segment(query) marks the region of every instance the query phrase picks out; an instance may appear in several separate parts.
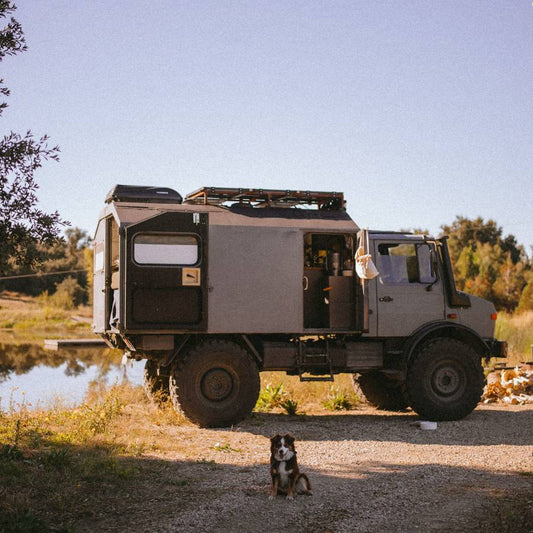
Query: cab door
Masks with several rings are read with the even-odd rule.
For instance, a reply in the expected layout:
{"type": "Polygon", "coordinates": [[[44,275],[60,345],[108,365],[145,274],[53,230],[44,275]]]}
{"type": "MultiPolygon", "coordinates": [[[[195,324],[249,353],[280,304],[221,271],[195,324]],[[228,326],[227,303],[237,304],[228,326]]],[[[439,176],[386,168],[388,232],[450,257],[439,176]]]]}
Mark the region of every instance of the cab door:
{"type": "Polygon", "coordinates": [[[125,272],[122,282],[124,297],[120,299],[124,309],[124,326],[127,331],[163,331],[172,332],[205,330],[207,325],[207,237],[208,215],[199,213],[166,212],[144,221],[126,227],[124,240],[125,260],[125,272]]]}
{"type": "Polygon", "coordinates": [[[379,273],[378,277],[374,280],[376,284],[376,300],[375,304],[378,310],[377,327],[377,336],[407,336],[423,324],[433,321],[443,320],[445,316],[445,310],[444,291],[436,270],[432,264],[431,244],[422,242],[390,240],[375,240],[374,245],[374,255],[379,273]]]}

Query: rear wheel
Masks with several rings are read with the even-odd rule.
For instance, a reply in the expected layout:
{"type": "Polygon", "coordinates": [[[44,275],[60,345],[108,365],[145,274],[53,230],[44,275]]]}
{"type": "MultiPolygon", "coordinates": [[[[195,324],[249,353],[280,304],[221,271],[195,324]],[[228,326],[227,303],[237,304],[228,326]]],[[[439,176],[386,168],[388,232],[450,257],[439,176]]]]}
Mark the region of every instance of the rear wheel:
{"type": "Polygon", "coordinates": [[[352,375],[352,380],[355,392],[359,395],[359,390],[367,402],[371,405],[382,410],[397,411],[404,411],[409,405],[405,383],[390,379],[385,375],[379,372],[369,372],[361,375],[357,374],[352,375]]]}
{"type": "Polygon", "coordinates": [[[484,375],[479,355],[471,346],[459,340],[450,338],[437,338],[423,345],[414,356],[408,367],[407,382],[408,393],[412,407],[420,416],[429,420],[457,420],[465,417],[474,409],[479,402],[482,394],[484,383],[484,375]]]}
{"type": "Polygon", "coordinates": [[[203,342],[192,349],[183,359],[172,366],[170,380],[170,396],[175,407],[192,421],[203,427],[223,427],[235,424],[243,419],[251,412],[257,401],[260,388],[259,374],[257,366],[248,353],[234,342],[212,340],[203,342]]]}

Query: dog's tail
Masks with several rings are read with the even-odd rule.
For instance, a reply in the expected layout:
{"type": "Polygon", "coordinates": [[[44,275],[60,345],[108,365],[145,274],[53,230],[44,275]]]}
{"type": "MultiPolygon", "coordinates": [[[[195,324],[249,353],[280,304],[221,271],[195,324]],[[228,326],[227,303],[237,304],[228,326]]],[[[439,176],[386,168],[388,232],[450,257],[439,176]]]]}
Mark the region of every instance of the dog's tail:
{"type": "Polygon", "coordinates": [[[312,495],[312,489],[311,484],[306,474],[302,473],[298,475],[298,480],[296,484],[296,489],[299,495],[300,494],[312,495]]]}

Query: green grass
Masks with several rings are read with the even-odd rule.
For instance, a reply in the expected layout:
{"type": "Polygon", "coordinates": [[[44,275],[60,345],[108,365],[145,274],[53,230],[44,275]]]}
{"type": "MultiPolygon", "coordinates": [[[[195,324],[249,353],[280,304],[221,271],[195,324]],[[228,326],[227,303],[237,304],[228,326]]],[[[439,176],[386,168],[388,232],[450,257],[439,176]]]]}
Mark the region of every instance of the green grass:
{"type": "Polygon", "coordinates": [[[353,393],[349,393],[343,390],[338,387],[332,386],[329,393],[327,400],[323,404],[326,409],[335,411],[340,410],[348,410],[352,409],[356,405],[355,396],[353,393]]]}
{"type": "Polygon", "coordinates": [[[284,389],[283,381],[275,385],[269,383],[263,388],[261,389],[255,408],[256,411],[261,412],[269,411],[278,407],[280,407],[287,397],[287,393],[284,389]]]}
{"type": "Polygon", "coordinates": [[[0,486],[5,488],[0,499],[0,532],[24,532],[73,531],[71,521],[75,515],[77,507],[83,509],[88,507],[88,502],[102,497],[101,493],[102,487],[118,487],[137,477],[140,471],[129,459],[138,454],[138,449],[132,449],[129,445],[137,439],[129,416],[123,416],[123,409],[125,405],[140,398],[132,387],[114,386],[104,391],[92,391],[80,406],[73,408],[58,407],[46,410],[31,410],[29,405],[15,403],[11,400],[7,411],[0,411],[0,486]],[[34,494],[40,494],[38,500],[34,502],[34,494]],[[118,435],[124,436],[123,443],[118,435]]]}

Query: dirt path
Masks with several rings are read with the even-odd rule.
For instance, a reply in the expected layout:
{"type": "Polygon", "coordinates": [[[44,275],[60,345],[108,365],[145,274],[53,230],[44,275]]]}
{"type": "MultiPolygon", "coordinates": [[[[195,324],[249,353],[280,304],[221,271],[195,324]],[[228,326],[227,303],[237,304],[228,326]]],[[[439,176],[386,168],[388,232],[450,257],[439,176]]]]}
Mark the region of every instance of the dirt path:
{"type": "Polygon", "coordinates": [[[325,414],[291,418],[281,415],[257,414],[232,430],[202,430],[189,425],[172,429],[168,436],[183,444],[180,452],[171,456],[152,455],[139,457],[140,479],[122,493],[109,494],[98,518],[76,526],[76,531],[209,532],[414,532],[443,531],[450,532],[487,531],[491,525],[486,522],[489,509],[498,509],[503,500],[529,494],[529,500],[533,500],[533,405],[525,406],[480,406],[464,421],[440,423],[436,431],[422,431],[416,426],[417,416],[413,414],[389,414],[367,408],[345,414],[325,414]],[[273,501],[268,500],[269,436],[289,432],[296,436],[300,468],[309,475],[314,488],[314,496],[301,496],[290,502],[281,497],[273,501]]]}

